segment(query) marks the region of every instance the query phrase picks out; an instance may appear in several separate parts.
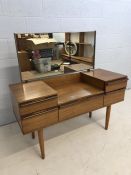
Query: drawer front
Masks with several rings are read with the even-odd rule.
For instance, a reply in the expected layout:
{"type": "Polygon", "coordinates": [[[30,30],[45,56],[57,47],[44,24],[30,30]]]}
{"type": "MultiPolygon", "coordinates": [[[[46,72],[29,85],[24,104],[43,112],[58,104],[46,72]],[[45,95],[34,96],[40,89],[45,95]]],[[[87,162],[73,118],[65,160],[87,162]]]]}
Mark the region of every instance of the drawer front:
{"type": "Polygon", "coordinates": [[[56,108],[54,109],[53,109],[49,111],[47,111],[43,113],[39,113],[35,115],[29,116],[29,117],[22,120],[22,130],[24,134],[28,133],[39,128],[47,127],[48,126],[54,124],[58,122],[58,109],[56,108]]]}
{"type": "Polygon", "coordinates": [[[26,103],[20,105],[20,115],[22,116],[27,114],[31,114],[31,113],[46,109],[57,106],[58,101],[57,97],[49,97],[51,98],[40,100],[34,101],[26,103]]]}
{"type": "Polygon", "coordinates": [[[106,106],[119,102],[124,100],[125,90],[126,89],[121,89],[123,90],[118,90],[113,92],[107,93],[104,97],[104,106],[106,106]]]}
{"type": "Polygon", "coordinates": [[[106,92],[108,92],[121,89],[124,88],[126,88],[127,84],[127,80],[125,79],[123,80],[114,81],[109,83],[108,84],[105,89],[106,89],[106,92]]]}
{"type": "Polygon", "coordinates": [[[83,114],[97,109],[103,107],[103,96],[96,96],[96,97],[84,100],[85,101],[81,101],[67,105],[60,107],[59,114],[59,121],[61,121],[77,116],[81,114],[83,114]]]}

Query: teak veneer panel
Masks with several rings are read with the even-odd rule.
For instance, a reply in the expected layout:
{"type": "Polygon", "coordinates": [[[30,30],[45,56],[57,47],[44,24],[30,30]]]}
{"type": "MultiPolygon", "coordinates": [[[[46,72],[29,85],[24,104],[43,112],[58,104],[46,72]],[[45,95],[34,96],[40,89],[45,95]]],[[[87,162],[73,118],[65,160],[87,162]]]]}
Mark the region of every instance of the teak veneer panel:
{"type": "Polygon", "coordinates": [[[95,70],[85,73],[90,76],[105,82],[109,82],[119,80],[125,78],[127,79],[127,76],[122,74],[117,73],[110,71],[109,71],[102,69],[95,69],[95,70]]]}
{"type": "Polygon", "coordinates": [[[75,73],[65,74],[49,77],[44,79],[43,81],[48,84],[48,85],[54,89],[58,88],[62,86],[65,87],[63,86],[69,85],[70,87],[70,84],[78,82],[80,82],[80,73],[75,72],[75,73]]]}
{"type": "Polygon", "coordinates": [[[14,95],[15,94],[11,94],[12,105],[14,114],[15,114],[16,119],[18,122],[21,128],[21,117],[19,111],[19,104],[18,104],[16,99],[14,95]]]}
{"type": "Polygon", "coordinates": [[[58,122],[58,109],[56,108],[48,111],[46,111],[42,112],[37,114],[37,113],[33,115],[29,116],[28,117],[28,118],[23,119],[21,123],[22,123],[22,129],[24,134],[30,132],[31,132],[40,128],[46,127],[56,123],[58,122]]]}
{"type": "Polygon", "coordinates": [[[52,96],[54,97],[48,97],[50,98],[36,100],[29,103],[25,103],[20,105],[20,115],[22,116],[35,112],[46,109],[50,108],[55,107],[58,105],[58,100],[57,96],[52,96]]]}
{"type": "Polygon", "coordinates": [[[104,97],[104,106],[109,106],[110,105],[124,100],[125,93],[125,89],[120,89],[122,90],[119,90],[107,93],[104,97]]]}
{"type": "MultiPolygon", "coordinates": [[[[93,86],[98,88],[104,91],[105,89],[105,85],[103,81],[87,75],[89,74],[87,73],[81,73],[81,77],[82,81],[93,86]]],[[[90,72],[89,71],[89,73],[90,73],[90,72]]]]}
{"type": "Polygon", "coordinates": [[[33,81],[35,82],[23,83],[17,83],[19,84],[10,85],[10,88],[12,92],[17,100],[18,104],[23,103],[39,99],[40,98],[45,98],[53,96],[56,96],[57,94],[57,92],[45,83],[42,81],[33,81]]]}
{"type": "Polygon", "coordinates": [[[122,79],[120,80],[114,81],[107,83],[107,85],[105,87],[105,91],[108,92],[121,89],[124,88],[126,88],[127,84],[127,79],[122,79]]]}
{"type": "Polygon", "coordinates": [[[98,109],[103,107],[103,95],[99,95],[101,96],[96,96],[91,98],[83,99],[85,100],[78,101],[75,103],[71,103],[67,105],[65,105],[61,107],[60,106],[59,113],[59,121],[61,121],[77,116],[81,114],[82,114],[98,109]]]}
{"type": "Polygon", "coordinates": [[[127,82],[128,79],[126,75],[124,75],[101,69],[97,69],[86,73],[82,73],[83,75],[84,81],[85,81],[93,85],[102,89],[106,92],[108,92],[121,89],[124,88],[126,88],[127,82]]]}
{"type": "Polygon", "coordinates": [[[76,101],[80,99],[96,95],[102,94],[105,92],[99,88],[97,88],[93,86],[88,83],[84,83],[86,82],[82,81],[82,77],[83,75],[79,73],[75,73],[62,76],[64,75],[59,76],[56,78],[51,78],[47,80],[44,80],[44,82],[45,82],[49,85],[54,89],[57,91],[58,97],[58,105],[61,105],[72,102],[72,101],[76,101]]]}
{"type": "Polygon", "coordinates": [[[79,82],[75,83],[72,83],[69,85],[62,86],[58,88],[56,88],[56,89],[58,93],[58,105],[64,105],[64,104],[79,100],[85,98],[101,94],[105,93],[104,92],[103,90],[96,88],[90,85],[83,82],[79,82]]]}

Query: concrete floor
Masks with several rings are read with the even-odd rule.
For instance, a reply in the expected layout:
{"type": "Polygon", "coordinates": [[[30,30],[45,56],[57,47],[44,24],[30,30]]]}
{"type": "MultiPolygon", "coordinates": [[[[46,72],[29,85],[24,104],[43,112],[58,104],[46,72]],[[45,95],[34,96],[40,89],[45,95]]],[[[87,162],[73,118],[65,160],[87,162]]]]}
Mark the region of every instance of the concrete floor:
{"type": "Polygon", "coordinates": [[[45,160],[40,159],[39,147],[37,138],[34,140],[32,140],[30,135],[23,136],[21,132],[17,123],[14,123],[0,128],[0,175],[73,175],[131,175],[131,90],[127,90],[125,101],[114,105],[112,107],[111,117],[109,129],[108,131],[104,130],[105,114],[105,108],[93,112],[92,120],[88,118],[88,114],[72,119],[45,129],[45,148],[46,156],[45,160]]]}

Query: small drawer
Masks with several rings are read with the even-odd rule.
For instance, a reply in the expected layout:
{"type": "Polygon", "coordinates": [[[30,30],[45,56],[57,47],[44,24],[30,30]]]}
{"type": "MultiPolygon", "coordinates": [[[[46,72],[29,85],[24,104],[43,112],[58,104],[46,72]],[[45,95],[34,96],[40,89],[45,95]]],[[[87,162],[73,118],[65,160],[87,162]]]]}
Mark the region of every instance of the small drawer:
{"type": "Polygon", "coordinates": [[[46,127],[50,125],[54,124],[58,122],[58,108],[57,108],[47,111],[39,113],[37,113],[31,116],[29,116],[26,118],[25,118],[21,121],[22,125],[22,130],[24,134],[31,132],[34,130],[37,130],[35,129],[46,127]]]}
{"type": "Polygon", "coordinates": [[[83,114],[97,109],[103,107],[103,95],[99,96],[97,96],[85,99],[82,102],[82,100],[80,101],[65,105],[61,106],[60,105],[59,116],[59,121],[61,121],[77,116],[81,114],[83,114]]]}
{"type": "Polygon", "coordinates": [[[52,97],[43,99],[40,99],[29,102],[25,102],[27,103],[20,104],[20,115],[22,116],[36,112],[42,110],[57,106],[58,102],[58,98],[55,96],[52,97]]]}
{"type": "Polygon", "coordinates": [[[119,102],[124,100],[125,90],[126,89],[122,89],[120,90],[119,90],[112,92],[107,93],[104,97],[104,106],[106,106],[119,102]]]}
{"type": "Polygon", "coordinates": [[[110,82],[106,85],[105,90],[107,92],[108,92],[121,89],[124,88],[126,88],[127,84],[127,79],[122,79],[124,80],[119,80],[110,82]]]}

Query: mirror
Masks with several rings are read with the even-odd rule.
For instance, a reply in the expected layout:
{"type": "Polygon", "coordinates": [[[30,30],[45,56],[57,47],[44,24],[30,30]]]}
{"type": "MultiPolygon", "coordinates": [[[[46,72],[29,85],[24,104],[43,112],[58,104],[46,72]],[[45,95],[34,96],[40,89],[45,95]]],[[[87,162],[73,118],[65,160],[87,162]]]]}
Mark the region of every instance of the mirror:
{"type": "Polygon", "coordinates": [[[31,81],[31,80],[43,78],[49,76],[62,74],[70,72],[74,70],[78,71],[81,69],[89,69],[94,68],[95,64],[95,48],[96,34],[95,30],[90,32],[86,32],[58,33],[20,33],[14,34],[16,43],[16,47],[19,65],[21,78],[22,81],[31,81]]]}

